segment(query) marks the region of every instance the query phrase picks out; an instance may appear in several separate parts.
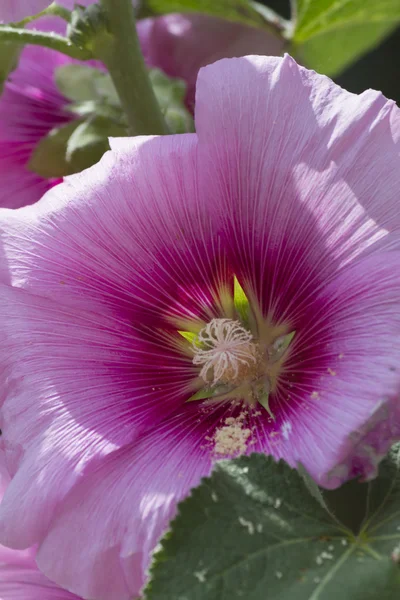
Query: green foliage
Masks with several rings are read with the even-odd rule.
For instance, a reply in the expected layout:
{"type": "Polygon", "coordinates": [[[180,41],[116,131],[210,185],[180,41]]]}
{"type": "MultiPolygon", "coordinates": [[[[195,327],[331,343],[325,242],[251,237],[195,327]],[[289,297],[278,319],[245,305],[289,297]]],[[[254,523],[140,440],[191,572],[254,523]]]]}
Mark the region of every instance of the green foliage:
{"type": "Polygon", "coordinates": [[[353,26],[358,24],[377,23],[392,21],[400,21],[400,4],[399,0],[360,0],[296,0],[297,10],[296,29],[294,37],[295,41],[304,41],[314,36],[332,29],[353,26]]]}
{"type": "Polygon", "coordinates": [[[318,72],[334,76],[365,53],[377,45],[397,27],[393,20],[380,23],[370,23],[358,24],[326,31],[319,34],[301,43],[294,44],[292,51],[297,59],[305,65],[313,68],[318,72]]]}
{"type": "Polygon", "coordinates": [[[163,72],[158,69],[149,69],[150,80],[158,102],[167,124],[168,128],[171,133],[184,133],[194,131],[194,123],[191,115],[184,105],[186,90],[186,83],[182,80],[168,77],[163,72]]]}
{"type": "Polygon", "coordinates": [[[39,142],[31,157],[29,168],[43,177],[61,177],[81,171],[96,163],[109,148],[108,137],[126,136],[126,126],[115,88],[109,74],[98,69],[84,65],[76,64],[70,64],[57,68],[55,75],[56,84],[61,93],[73,102],[70,106],[71,117],[77,117],[65,126],[53,129],[48,135],[39,142]]]}
{"type": "Polygon", "coordinates": [[[302,477],[282,462],[277,463],[261,454],[218,463],[211,477],[205,479],[179,506],[178,513],[154,558],[150,582],[145,591],[145,600],[231,600],[236,597],[251,600],[383,600],[394,600],[400,597],[400,483],[397,452],[383,463],[378,480],[367,484],[352,482],[342,489],[363,497],[364,512],[358,526],[351,529],[332,515],[332,505],[337,504],[342,491],[320,492],[309,480],[306,486],[302,477]]]}
{"type": "MultiPolygon", "coordinates": [[[[41,140],[33,152],[29,164],[30,169],[45,178],[60,177],[81,171],[96,163],[109,148],[108,137],[126,136],[126,123],[114,85],[109,74],[93,67],[77,64],[71,64],[59,67],[54,75],[58,89],[72,102],[69,106],[71,117],[76,117],[71,123],[54,129],[41,140]]],[[[184,105],[185,85],[183,81],[169,78],[157,70],[150,70],[150,79],[171,132],[180,133],[193,130],[193,120],[184,105]]]]}
{"type": "Polygon", "coordinates": [[[75,102],[95,101],[102,102],[106,102],[112,105],[119,106],[119,99],[113,83],[109,74],[98,69],[81,64],[70,64],[57,68],[55,75],[55,79],[57,87],[66,97],[75,102]]]}
{"type": "Polygon", "coordinates": [[[211,16],[223,18],[231,21],[238,22],[252,26],[259,27],[263,27],[265,22],[261,15],[252,5],[252,3],[246,0],[145,0],[144,5],[148,14],[161,14],[177,12],[185,13],[186,12],[197,12],[207,14],[211,16]]]}
{"type": "Polygon", "coordinates": [[[18,59],[22,48],[19,44],[12,42],[2,42],[0,45],[0,95],[4,85],[7,80],[9,75],[16,67],[18,63],[18,59]]]}
{"type": "Polygon", "coordinates": [[[297,14],[293,40],[293,50],[299,59],[303,61],[306,65],[326,74],[335,74],[366,51],[372,48],[394,29],[400,21],[400,0],[293,0],[293,5],[297,14]]]}
{"type": "Polygon", "coordinates": [[[124,128],[103,117],[90,117],[86,120],[77,119],[63,127],[55,128],[39,142],[32,154],[28,168],[45,178],[63,177],[78,172],[95,164],[109,148],[108,137],[118,137],[125,134],[124,128]]]}
{"type": "Polygon", "coordinates": [[[81,123],[74,130],[68,141],[66,149],[66,160],[71,165],[74,172],[78,172],[86,168],[99,161],[104,153],[109,149],[108,137],[120,137],[125,135],[125,128],[116,124],[104,117],[99,116],[97,117],[92,117],[81,123]]]}
{"type": "Polygon", "coordinates": [[[77,120],[63,127],[53,129],[46,137],[42,138],[36,147],[31,156],[28,166],[30,170],[45,178],[60,178],[73,172],[72,168],[68,163],[66,159],[66,150],[69,138],[73,132],[81,122],[77,120]]]}

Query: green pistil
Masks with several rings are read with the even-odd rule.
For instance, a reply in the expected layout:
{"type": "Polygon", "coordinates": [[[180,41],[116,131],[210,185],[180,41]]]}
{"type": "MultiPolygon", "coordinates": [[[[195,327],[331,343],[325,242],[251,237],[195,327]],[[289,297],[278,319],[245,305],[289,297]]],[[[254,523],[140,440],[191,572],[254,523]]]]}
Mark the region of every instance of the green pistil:
{"type": "Polygon", "coordinates": [[[234,276],[234,287],[233,298],[234,306],[240,321],[247,328],[249,323],[250,309],[250,304],[248,299],[243,289],[236,276],[234,276]]]}
{"type": "Polygon", "coordinates": [[[188,331],[179,331],[178,329],[178,333],[183,337],[190,343],[192,344],[196,344],[196,341],[198,337],[196,333],[188,331]]]}
{"type": "Polygon", "coordinates": [[[268,391],[264,391],[263,393],[258,396],[257,400],[260,405],[265,409],[272,420],[275,420],[275,417],[271,410],[269,405],[269,401],[270,395],[268,391]]]}

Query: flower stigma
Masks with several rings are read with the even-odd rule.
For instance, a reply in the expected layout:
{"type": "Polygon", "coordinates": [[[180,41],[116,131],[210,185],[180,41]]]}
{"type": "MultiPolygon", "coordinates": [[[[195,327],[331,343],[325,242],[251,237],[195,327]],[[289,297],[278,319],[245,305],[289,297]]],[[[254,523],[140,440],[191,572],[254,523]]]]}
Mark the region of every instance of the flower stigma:
{"type": "Polygon", "coordinates": [[[287,349],[294,336],[294,332],[276,337],[272,344],[258,339],[237,320],[225,318],[214,318],[192,339],[193,365],[201,366],[200,377],[205,385],[205,389],[191,397],[188,401],[212,398],[216,401],[229,400],[243,401],[249,406],[261,405],[268,413],[270,417],[275,418],[269,406],[270,392],[275,390],[280,369],[287,349]]]}
{"type": "Polygon", "coordinates": [[[193,365],[203,365],[200,374],[206,384],[210,382],[213,387],[219,382],[228,383],[234,382],[238,383],[256,376],[258,347],[253,342],[253,336],[239,322],[224,318],[211,320],[199,333],[196,340],[192,343],[194,352],[193,365]]]}

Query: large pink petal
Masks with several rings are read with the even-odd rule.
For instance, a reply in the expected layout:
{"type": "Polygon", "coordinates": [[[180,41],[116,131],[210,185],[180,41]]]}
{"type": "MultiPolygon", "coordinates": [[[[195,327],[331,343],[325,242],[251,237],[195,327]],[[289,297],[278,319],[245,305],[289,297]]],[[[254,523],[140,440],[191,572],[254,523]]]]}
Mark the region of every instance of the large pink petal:
{"type": "MultiPolygon", "coordinates": [[[[317,480],[328,487],[334,487],[350,476],[361,474],[368,477],[374,474],[378,462],[400,434],[399,379],[400,365],[399,252],[372,255],[348,267],[324,290],[317,295],[314,318],[308,337],[299,339],[298,346],[309,344],[316,353],[324,354],[329,366],[324,372],[314,372],[306,360],[303,365],[306,377],[302,380],[309,400],[292,412],[292,419],[275,442],[276,448],[273,454],[288,459],[291,464],[302,463],[317,480]]],[[[177,415],[166,420],[137,444],[111,455],[70,494],[59,517],[39,551],[39,562],[42,569],[61,584],[86,597],[97,597],[102,600],[115,596],[124,600],[139,592],[148,566],[149,554],[175,512],[176,504],[201,477],[209,472],[214,458],[210,441],[222,417],[220,408],[209,416],[198,406],[189,405],[177,415]],[[74,552],[78,535],[80,540],[89,540],[79,553],[74,552]]],[[[260,421],[257,426],[258,442],[246,450],[263,450],[260,421]]],[[[299,365],[298,354],[288,368],[299,365]]],[[[292,400],[296,408],[296,388],[292,400]]]]}
{"type": "Polygon", "coordinates": [[[400,306],[398,300],[400,293],[400,252],[390,252],[368,256],[344,269],[327,287],[316,294],[309,316],[308,324],[295,338],[290,356],[286,364],[275,406],[279,418],[272,429],[259,425],[259,449],[273,447],[272,452],[276,457],[282,457],[294,466],[300,461],[318,482],[325,487],[336,487],[351,477],[359,476],[370,478],[376,475],[378,463],[385,455],[392,444],[400,439],[400,306]]]}
{"type": "Polygon", "coordinates": [[[209,315],[216,288],[224,283],[226,264],[220,256],[219,241],[214,235],[208,207],[197,192],[196,159],[197,140],[194,134],[156,138],[135,138],[127,149],[105,155],[100,163],[49,191],[39,203],[16,212],[0,211],[4,259],[0,264],[4,277],[11,278],[12,284],[65,304],[86,309],[107,311],[144,322],[148,315],[151,328],[170,315],[191,316],[201,313],[209,315]]]}
{"type": "Polygon", "coordinates": [[[18,142],[4,142],[0,139],[0,175],[1,179],[0,196],[0,207],[15,209],[32,204],[39,200],[42,195],[59,180],[47,180],[28,170],[26,166],[32,151],[32,147],[29,143],[24,145],[18,142]]]}
{"type": "Polygon", "coordinates": [[[38,564],[45,573],[60,584],[87,598],[127,600],[137,596],[145,580],[151,554],[159,538],[176,512],[176,505],[202,477],[210,472],[211,462],[207,439],[207,428],[206,419],[199,419],[198,407],[188,404],[182,413],[170,418],[146,436],[137,444],[109,456],[96,472],[85,478],[66,500],[61,513],[38,552],[38,564]]]}
{"type": "MultiPolygon", "coordinates": [[[[35,548],[31,548],[26,550],[14,550],[0,545],[0,598],[3,600],[79,600],[77,597],[62,589],[45,577],[39,570],[36,564],[35,558],[36,552],[35,548]]],[[[9,483],[10,477],[5,462],[5,455],[2,449],[0,449],[0,502],[9,483]]]]}
{"type": "Polygon", "coordinates": [[[0,565],[0,596],[2,600],[79,600],[78,597],[66,590],[61,588],[52,582],[43,575],[32,560],[32,564],[28,566],[20,566],[8,564],[4,565],[0,565]]]}
{"type": "MultiPolygon", "coordinates": [[[[307,221],[312,220],[320,230],[331,255],[341,261],[348,260],[374,241],[374,235],[385,236],[384,229],[400,232],[400,213],[398,209],[400,110],[393,101],[388,101],[381,93],[370,90],[358,96],[343,90],[326,77],[298,66],[287,54],[284,58],[250,57],[220,61],[201,70],[198,77],[196,103],[196,124],[209,193],[218,197],[228,213],[227,220],[241,226],[246,235],[263,251],[262,240],[268,240],[271,246],[300,233],[306,238],[308,233],[307,221]]],[[[393,243],[389,236],[387,244],[393,243]]]]}
{"type": "Polygon", "coordinates": [[[1,412],[1,424],[8,467],[13,477],[0,508],[0,536],[3,543],[18,548],[24,548],[38,541],[45,533],[59,502],[87,469],[108,453],[129,443],[181,405],[190,393],[189,385],[193,378],[193,365],[155,332],[129,320],[105,314],[79,311],[29,294],[24,291],[3,286],[0,290],[0,315],[3,335],[1,372],[4,403],[1,412]]]}

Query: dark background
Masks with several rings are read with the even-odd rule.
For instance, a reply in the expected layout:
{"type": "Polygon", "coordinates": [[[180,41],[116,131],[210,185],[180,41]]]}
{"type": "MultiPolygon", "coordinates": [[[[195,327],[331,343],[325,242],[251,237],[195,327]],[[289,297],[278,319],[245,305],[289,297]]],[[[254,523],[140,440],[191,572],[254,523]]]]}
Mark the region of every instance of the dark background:
{"type": "MultiPolygon", "coordinates": [[[[362,57],[334,79],[338,84],[352,92],[359,93],[369,88],[380,90],[389,98],[394,99],[400,106],[400,29],[398,29],[390,36],[378,47],[362,57]]],[[[289,18],[290,12],[289,0],[261,0],[263,4],[269,6],[286,18],[289,18]]]]}

